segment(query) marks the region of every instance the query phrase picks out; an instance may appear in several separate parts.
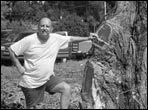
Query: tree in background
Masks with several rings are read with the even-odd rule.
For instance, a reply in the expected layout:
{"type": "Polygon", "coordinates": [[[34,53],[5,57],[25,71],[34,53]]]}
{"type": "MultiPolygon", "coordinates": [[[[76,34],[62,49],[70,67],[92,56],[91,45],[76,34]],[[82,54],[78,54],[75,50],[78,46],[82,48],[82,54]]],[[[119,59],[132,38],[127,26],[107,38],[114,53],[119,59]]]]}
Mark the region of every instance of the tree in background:
{"type": "Polygon", "coordinates": [[[47,16],[47,14],[44,10],[43,5],[36,2],[35,2],[31,4],[32,10],[33,8],[32,13],[33,13],[32,18],[32,22],[36,24],[37,23],[39,22],[37,21],[41,20],[39,19],[45,16],[47,16]]]}
{"type": "Polygon", "coordinates": [[[12,13],[13,17],[12,15],[13,19],[14,19],[18,21],[23,20],[29,20],[30,18],[28,17],[30,17],[32,13],[32,9],[27,2],[21,1],[16,1],[13,5],[12,9],[12,13]]]}
{"type": "MultiPolygon", "coordinates": [[[[12,10],[12,12],[10,14],[11,16],[6,15],[6,19],[13,23],[11,25],[16,24],[13,22],[19,22],[18,25],[20,22],[20,26],[25,25],[23,26],[27,26],[29,24],[37,24],[40,18],[46,16],[50,18],[54,21],[58,21],[63,19],[67,17],[69,15],[75,13],[80,17],[83,17],[83,21],[88,23],[89,25],[89,30],[90,32],[94,32],[96,28],[96,26],[104,20],[104,8],[103,1],[46,1],[43,3],[39,1],[8,1],[9,4],[11,4],[10,7],[12,10]],[[27,22],[29,23],[26,23],[27,22]]],[[[107,10],[111,10],[109,9],[112,8],[114,4],[114,2],[107,2],[107,10]]],[[[9,27],[13,27],[14,26],[7,26],[9,27]]],[[[7,24],[9,25],[11,23],[7,24]]]]}
{"type": "Polygon", "coordinates": [[[94,18],[98,21],[102,21],[104,17],[104,2],[102,1],[89,1],[90,7],[90,14],[94,16],[94,18]]]}
{"type": "Polygon", "coordinates": [[[69,36],[70,35],[77,36],[84,36],[84,37],[89,35],[89,27],[88,23],[85,23],[82,18],[76,15],[77,14],[71,14],[73,15],[68,15],[67,17],[63,19],[58,21],[58,22],[55,26],[54,28],[56,29],[53,31],[68,31],[69,36]]]}
{"type": "Polygon", "coordinates": [[[9,21],[6,19],[6,17],[9,13],[10,9],[8,6],[8,2],[4,1],[1,1],[1,29],[6,29],[7,27],[6,26],[9,21]]]}

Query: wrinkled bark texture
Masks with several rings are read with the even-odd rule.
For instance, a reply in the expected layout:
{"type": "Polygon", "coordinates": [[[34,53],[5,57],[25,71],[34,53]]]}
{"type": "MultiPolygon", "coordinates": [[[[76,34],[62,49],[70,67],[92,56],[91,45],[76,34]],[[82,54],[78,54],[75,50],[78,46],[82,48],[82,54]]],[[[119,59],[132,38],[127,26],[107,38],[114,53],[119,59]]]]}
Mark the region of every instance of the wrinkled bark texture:
{"type": "Polygon", "coordinates": [[[90,58],[86,64],[84,71],[84,75],[83,79],[81,95],[82,97],[82,102],[83,108],[93,108],[93,109],[97,108],[104,109],[102,108],[110,109],[114,108],[115,109],[143,109],[147,108],[147,1],[117,1],[117,7],[113,17],[110,18],[101,24],[96,33],[100,36],[99,37],[110,44],[110,46],[108,46],[96,39],[93,41],[93,45],[90,51],[94,54],[90,58]]]}

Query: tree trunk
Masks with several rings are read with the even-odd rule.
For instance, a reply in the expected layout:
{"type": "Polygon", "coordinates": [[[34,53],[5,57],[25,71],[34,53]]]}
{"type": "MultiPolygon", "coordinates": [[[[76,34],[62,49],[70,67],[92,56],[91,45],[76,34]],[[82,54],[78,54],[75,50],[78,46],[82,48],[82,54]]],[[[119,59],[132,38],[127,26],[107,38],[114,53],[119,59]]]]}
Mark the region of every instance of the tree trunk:
{"type": "Polygon", "coordinates": [[[118,1],[116,10],[113,17],[102,23],[98,29],[96,33],[98,34],[101,39],[110,44],[108,47],[104,42],[100,42],[97,38],[93,41],[93,45],[91,50],[90,50],[93,54],[87,63],[84,72],[84,77],[82,85],[82,90],[81,94],[83,103],[83,107],[88,108],[93,108],[98,109],[96,108],[104,109],[102,108],[111,109],[138,109],[142,109],[147,108],[147,79],[147,68],[143,68],[147,65],[147,61],[143,63],[143,59],[147,59],[147,49],[145,49],[147,46],[147,1],[118,1]]]}

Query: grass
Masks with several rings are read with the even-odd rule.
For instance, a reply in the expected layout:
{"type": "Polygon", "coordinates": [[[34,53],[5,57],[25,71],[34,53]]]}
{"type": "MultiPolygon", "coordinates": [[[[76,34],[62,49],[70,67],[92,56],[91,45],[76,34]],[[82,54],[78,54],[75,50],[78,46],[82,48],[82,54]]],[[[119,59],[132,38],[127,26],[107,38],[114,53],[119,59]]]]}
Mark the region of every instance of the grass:
{"type": "MultiPolygon", "coordinates": [[[[70,105],[74,108],[78,108],[78,102],[82,102],[81,101],[80,93],[82,80],[83,75],[83,71],[85,64],[86,60],[76,61],[72,60],[68,60],[66,63],[58,62],[56,62],[54,71],[56,75],[61,77],[70,85],[72,89],[71,96],[70,105]]],[[[24,95],[18,86],[18,82],[20,75],[17,70],[14,66],[7,66],[1,65],[1,105],[4,105],[0,107],[7,108],[6,106],[14,108],[14,106],[9,106],[10,104],[17,103],[23,106],[25,105],[24,95]]],[[[60,95],[61,94],[48,95],[50,94],[45,93],[44,98],[42,109],[59,109],[60,95]]],[[[15,106],[18,110],[17,106],[19,105],[15,106]]]]}

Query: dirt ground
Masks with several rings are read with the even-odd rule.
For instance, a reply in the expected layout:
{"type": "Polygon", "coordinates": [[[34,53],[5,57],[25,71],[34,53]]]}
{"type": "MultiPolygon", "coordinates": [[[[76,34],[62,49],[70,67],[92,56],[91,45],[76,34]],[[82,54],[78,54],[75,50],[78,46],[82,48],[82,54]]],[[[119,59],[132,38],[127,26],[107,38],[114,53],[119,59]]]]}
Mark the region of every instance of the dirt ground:
{"type": "MultiPolygon", "coordinates": [[[[11,62],[7,61],[6,63],[6,60],[5,63],[1,64],[1,109],[21,109],[25,107],[25,99],[23,94],[21,90],[18,86],[18,83],[20,75],[17,70],[12,64],[11,62]]],[[[54,72],[55,70],[55,74],[63,78],[67,83],[71,85],[72,91],[71,93],[70,108],[73,108],[78,109],[79,102],[81,102],[80,92],[81,88],[82,78],[83,74],[83,70],[86,60],[76,61],[72,60],[68,60],[66,63],[58,62],[56,62],[54,72]]],[[[48,95],[50,94],[45,93],[44,98],[44,100],[41,106],[41,108],[46,109],[59,109],[60,95],[61,94],[48,95]]]]}

